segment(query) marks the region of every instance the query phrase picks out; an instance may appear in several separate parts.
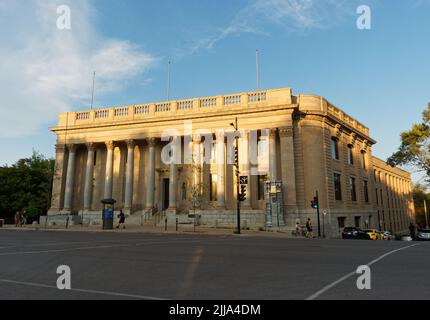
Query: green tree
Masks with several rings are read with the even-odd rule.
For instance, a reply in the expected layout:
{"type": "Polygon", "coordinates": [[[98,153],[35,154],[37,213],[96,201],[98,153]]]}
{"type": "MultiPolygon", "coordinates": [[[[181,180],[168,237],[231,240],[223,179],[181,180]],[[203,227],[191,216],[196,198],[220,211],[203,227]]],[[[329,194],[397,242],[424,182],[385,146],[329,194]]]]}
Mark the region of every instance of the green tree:
{"type": "Polygon", "coordinates": [[[31,220],[36,219],[41,215],[46,213],[49,208],[49,201],[51,190],[52,180],[55,162],[51,159],[47,159],[40,153],[33,151],[33,155],[29,158],[19,160],[13,166],[4,166],[0,167],[0,217],[5,218],[13,217],[17,210],[25,211],[25,215],[31,220]]]}
{"type": "Polygon", "coordinates": [[[430,102],[427,108],[422,114],[422,123],[414,124],[410,130],[401,133],[401,144],[397,152],[390,157],[387,162],[393,166],[411,165],[420,171],[425,173],[427,177],[426,180],[428,184],[430,181],[430,102]]]}
{"type": "Polygon", "coordinates": [[[430,194],[428,194],[424,186],[420,184],[415,184],[413,190],[413,196],[415,208],[416,222],[418,224],[422,226],[426,226],[427,223],[425,211],[425,204],[424,206],[425,202],[427,206],[427,219],[428,217],[428,213],[430,210],[430,194]]]}

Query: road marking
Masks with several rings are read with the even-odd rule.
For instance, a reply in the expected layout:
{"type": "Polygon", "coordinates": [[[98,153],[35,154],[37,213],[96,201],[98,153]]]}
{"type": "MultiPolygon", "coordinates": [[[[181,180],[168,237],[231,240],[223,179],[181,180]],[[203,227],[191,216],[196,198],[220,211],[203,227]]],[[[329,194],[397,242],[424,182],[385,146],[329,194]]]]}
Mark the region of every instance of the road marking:
{"type": "MultiPolygon", "coordinates": [[[[143,240],[148,241],[152,241],[161,239],[161,237],[156,237],[158,238],[148,238],[144,239],[140,238],[133,239],[109,240],[85,241],[67,242],[45,243],[38,244],[24,245],[16,245],[10,246],[0,247],[0,249],[23,248],[43,247],[48,246],[72,245],[79,244],[84,244],[105,243],[110,243],[114,244],[115,243],[132,242],[136,243],[138,240],[139,242],[143,240]]],[[[180,240],[184,238],[182,238],[173,238],[170,240],[180,240]]]]}
{"type": "MultiPolygon", "coordinates": [[[[115,296],[120,297],[133,298],[147,300],[169,300],[167,299],[155,297],[138,295],[134,294],[129,294],[113,292],[104,291],[96,290],[81,289],[71,288],[70,290],[66,290],[63,292],[69,292],[67,291],[86,293],[105,295],[115,296]]],[[[0,282],[20,285],[27,286],[37,287],[42,288],[46,288],[58,290],[59,289],[55,286],[47,285],[28,282],[14,281],[12,280],[0,279],[0,282]]]]}
{"type": "MultiPolygon", "coordinates": [[[[224,241],[228,239],[209,239],[205,238],[188,240],[184,240],[181,238],[175,238],[181,241],[173,241],[176,239],[172,239],[169,241],[147,242],[127,244],[108,245],[102,246],[83,247],[62,249],[46,250],[35,251],[13,252],[6,252],[0,253],[0,256],[11,256],[15,255],[36,254],[53,253],[75,251],[84,250],[101,249],[136,246],[156,245],[161,244],[169,244],[188,243],[201,242],[202,240],[206,240],[206,242],[224,241]]],[[[233,240],[232,238],[228,240],[233,240]]]]}
{"type": "MultiPolygon", "coordinates": [[[[326,292],[340,283],[355,275],[356,275],[356,271],[353,271],[330,284],[326,286],[312,295],[305,299],[306,300],[314,300],[326,292]]],[[[374,260],[367,264],[369,267],[374,264],[380,261],[386,257],[400,251],[413,247],[420,245],[422,244],[420,243],[412,245],[411,245],[394,250],[382,255],[374,260]]]]}

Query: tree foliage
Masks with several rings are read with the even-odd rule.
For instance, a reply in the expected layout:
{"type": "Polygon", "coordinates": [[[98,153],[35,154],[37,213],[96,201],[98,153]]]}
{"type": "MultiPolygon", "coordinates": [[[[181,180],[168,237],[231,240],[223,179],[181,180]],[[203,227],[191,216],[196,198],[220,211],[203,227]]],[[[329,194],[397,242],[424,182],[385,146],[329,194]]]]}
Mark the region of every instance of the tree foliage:
{"type": "Polygon", "coordinates": [[[427,108],[422,114],[422,123],[414,124],[410,130],[401,133],[401,144],[397,152],[390,157],[387,162],[392,166],[401,165],[411,165],[415,167],[426,174],[427,178],[427,182],[430,182],[430,102],[427,108]]]}
{"type": "Polygon", "coordinates": [[[48,209],[55,161],[51,159],[47,159],[41,154],[34,151],[30,158],[22,159],[11,166],[4,166],[0,167],[0,218],[6,218],[13,217],[16,211],[20,210],[26,212],[26,216],[31,219],[36,219],[42,214],[46,213],[48,209]]]}
{"type": "MultiPolygon", "coordinates": [[[[430,194],[428,194],[424,186],[420,184],[415,184],[413,190],[413,196],[415,208],[416,216],[416,220],[417,224],[422,226],[426,226],[427,223],[425,211],[426,211],[424,203],[426,202],[427,208],[427,213],[429,212],[430,210],[430,194]]],[[[427,215],[427,219],[428,217],[428,213],[427,215]]]]}

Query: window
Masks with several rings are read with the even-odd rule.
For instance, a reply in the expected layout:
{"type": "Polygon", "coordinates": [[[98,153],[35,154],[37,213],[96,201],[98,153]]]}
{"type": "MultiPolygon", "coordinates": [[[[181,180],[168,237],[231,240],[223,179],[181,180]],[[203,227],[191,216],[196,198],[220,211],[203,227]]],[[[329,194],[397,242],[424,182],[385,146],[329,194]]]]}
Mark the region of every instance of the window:
{"type": "Polygon", "coordinates": [[[337,139],[333,137],[331,140],[332,157],[332,159],[337,160],[339,160],[339,154],[338,141],[337,139]]]}
{"type": "Polygon", "coordinates": [[[351,177],[350,178],[350,185],[351,199],[354,203],[355,202],[357,201],[356,190],[355,182],[355,178],[351,177]]]}
{"type": "Polygon", "coordinates": [[[97,164],[97,151],[94,151],[94,166],[98,165],[97,164]]]}
{"type": "Polygon", "coordinates": [[[366,169],[366,153],[365,151],[361,151],[362,163],[363,169],[366,169]]]}
{"type": "Polygon", "coordinates": [[[361,217],[359,216],[355,216],[354,222],[355,220],[355,226],[356,228],[360,228],[361,217]]]}
{"type": "Polygon", "coordinates": [[[364,194],[365,202],[368,203],[369,203],[369,199],[368,186],[368,181],[364,180],[366,181],[363,181],[364,194]]]}
{"type": "Polygon", "coordinates": [[[343,228],[345,227],[345,223],[346,217],[338,217],[338,225],[339,229],[343,228]]]}
{"type": "Polygon", "coordinates": [[[379,205],[378,189],[376,189],[376,204],[379,205]]]}
{"type": "Polygon", "coordinates": [[[217,175],[211,174],[210,177],[210,201],[217,201],[217,175]]]}
{"type": "Polygon", "coordinates": [[[187,199],[187,190],[185,181],[182,185],[181,191],[182,199],[183,201],[187,199]]]}
{"type": "Polygon", "coordinates": [[[267,175],[259,175],[258,178],[258,200],[264,200],[264,192],[265,182],[267,178],[267,175]]]}
{"type": "Polygon", "coordinates": [[[385,204],[383,202],[383,192],[381,188],[380,190],[380,195],[381,205],[385,204]]]}
{"type": "Polygon", "coordinates": [[[334,181],[335,195],[335,199],[338,200],[342,200],[341,185],[341,175],[336,173],[334,175],[334,181]]]}
{"type": "Polygon", "coordinates": [[[349,165],[353,165],[354,163],[353,151],[353,147],[352,145],[348,145],[348,163],[349,165]]]}

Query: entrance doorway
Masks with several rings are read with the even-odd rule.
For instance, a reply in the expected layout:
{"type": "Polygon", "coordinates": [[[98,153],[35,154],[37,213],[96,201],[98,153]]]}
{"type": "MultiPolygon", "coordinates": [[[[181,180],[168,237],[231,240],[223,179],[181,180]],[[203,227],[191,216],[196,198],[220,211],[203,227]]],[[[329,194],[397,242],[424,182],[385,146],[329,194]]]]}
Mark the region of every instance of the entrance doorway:
{"type": "Polygon", "coordinates": [[[169,205],[169,187],[170,181],[168,178],[164,178],[166,179],[163,179],[163,186],[162,190],[163,194],[162,199],[162,209],[163,211],[168,209],[169,205]]]}

